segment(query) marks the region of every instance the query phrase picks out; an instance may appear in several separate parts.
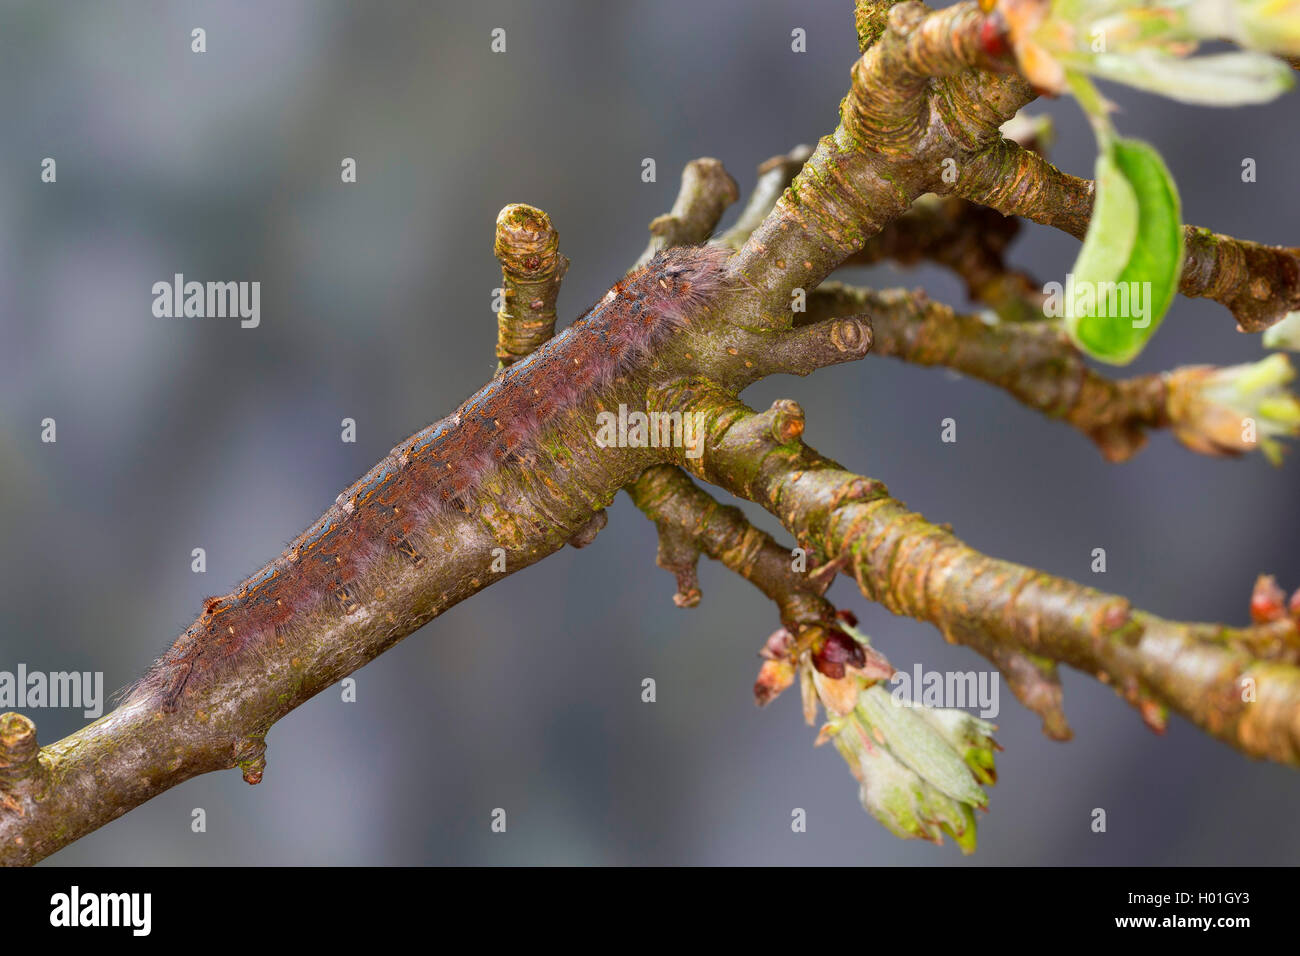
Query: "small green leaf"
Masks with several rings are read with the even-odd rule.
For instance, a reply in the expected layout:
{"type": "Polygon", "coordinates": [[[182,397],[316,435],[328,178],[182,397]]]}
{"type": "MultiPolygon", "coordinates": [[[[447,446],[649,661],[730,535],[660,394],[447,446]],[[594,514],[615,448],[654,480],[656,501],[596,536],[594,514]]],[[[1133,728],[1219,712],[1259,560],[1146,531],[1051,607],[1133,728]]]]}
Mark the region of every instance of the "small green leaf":
{"type": "Polygon", "coordinates": [[[1077,344],[1095,358],[1113,364],[1126,364],[1138,355],[1163,318],[1176,291],[1182,263],[1183,241],[1179,198],[1173,180],[1158,153],[1145,142],[1106,137],[1097,164],[1097,195],[1093,216],[1076,264],[1065,304],[1068,331],[1077,344]]]}

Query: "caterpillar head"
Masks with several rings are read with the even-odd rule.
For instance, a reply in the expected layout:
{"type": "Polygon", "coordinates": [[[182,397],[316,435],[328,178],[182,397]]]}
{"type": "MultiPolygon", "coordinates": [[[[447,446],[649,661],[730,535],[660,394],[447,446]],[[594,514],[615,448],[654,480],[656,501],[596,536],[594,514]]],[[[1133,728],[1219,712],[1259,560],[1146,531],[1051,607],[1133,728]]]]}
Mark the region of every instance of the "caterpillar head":
{"type": "Polygon", "coordinates": [[[681,322],[705,305],[727,286],[726,263],[731,254],[730,250],[716,246],[683,246],[660,251],[644,268],[643,275],[649,285],[648,290],[660,315],[674,322],[681,322]]]}

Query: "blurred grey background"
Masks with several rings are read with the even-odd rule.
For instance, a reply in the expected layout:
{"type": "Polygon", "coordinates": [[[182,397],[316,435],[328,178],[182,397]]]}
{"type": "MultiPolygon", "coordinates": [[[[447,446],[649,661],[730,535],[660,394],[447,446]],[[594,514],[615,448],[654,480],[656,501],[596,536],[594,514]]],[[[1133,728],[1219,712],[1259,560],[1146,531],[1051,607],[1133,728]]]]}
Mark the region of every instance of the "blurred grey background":
{"type": "MultiPolygon", "coordinates": [[[[223,593],[276,553],[397,441],[450,410],[493,373],[494,216],[508,201],[547,209],[572,264],[559,304],[567,322],[607,289],[645,245],[647,222],[672,204],[681,165],[697,155],[720,157],[747,192],[759,161],[831,131],[856,53],[850,0],[400,3],[281,2],[263,3],[6,3],[0,16],[0,522],[0,668],[103,670],[108,689],[125,686],[193,619],[204,596],[223,593]],[[235,319],[155,319],[150,286],[179,272],[198,280],[261,280],[261,328],[243,331],[235,319]],[[58,420],[58,444],[39,442],[42,418],[58,420]],[[356,158],[359,182],[340,183],[341,158],[356,158]],[[358,421],[357,443],[339,441],[341,418],[358,421]],[[207,53],[190,53],[191,28],[207,30],[207,53]],[[192,548],[207,549],[207,574],[190,572],[192,548]],[[790,52],[792,28],[807,30],[807,54],[790,52]],[[39,181],[45,156],[57,159],[57,184],[39,181]],[[492,28],[507,30],[507,53],[489,51],[492,28]],[[657,160],[658,182],[641,183],[642,158],[657,160]]],[[[794,692],[759,712],[751,699],[759,646],[776,625],[773,608],[742,580],[706,561],[699,609],[675,609],[671,576],[655,567],[653,529],[622,496],[593,547],[560,553],[449,612],[358,673],[357,703],[328,690],[271,730],[265,782],[250,789],[235,771],[192,779],[52,857],[51,864],[1200,864],[1295,863],[1300,852],[1300,774],[1248,760],[1176,719],[1159,739],[1107,688],[1071,672],[1064,677],[1075,741],[1053,744],[1003,688],[1000,773],[974,856],[892,837],[859,807],[848,769],[831,747],[814,750],[794,692]],[[791,833],[791,808],[807,809],[808,833],[791,833]],[[1092,808],[1108,810],[1108,833],[1090,831],[1092,808]],[[656,678],[658,703],[640,702],[642,678],[656,678]],[[207,834],[190,832],[192,808],[206,808],[207,834]],[[508,833],[489,832],[495,807],[507,809],[508,833]]],[[[812,445],[887,483],[896,495],[985,551],[1114,590],[1161,615],[1242,623],[1257,572],[1300,586],[1295,469],[1196,457],[1162,434],[1131,464],[1109,466],[1085,439],[976,381],[874,359],[814,376],[765,381],[746,395],[753,405],[791,396],[806,406],[812,445]],[[1089,573],[1092,548],[1108,549],[1105,577],[1089,573]],[[939,421],[958,419],[958,443],[940,443],[939,421]]],[[[1121,131],[1156,142],[1180,183],[1187,221],[1267,242],[1298,242],[1296,94],[1264,107],[1214,112],[1115,89],[1121,131]],[[1258,183],[1240,182],[1245,156],[1258,161],[1258,183]]],[[[1134,371],[1260,358],[1262,348],[1213,303],[1180,299],[1134,371]]],[[[842,579],[832,592],[900,668],[985,669],[983,660],[869,604],[842,579]]],[[[1093,138],[1072,100],[1035,104],[1059,121],[1054,159],[1069,172],[1091,174],[1093,138]]],[[[1078,247],[1069,237],[1029,227],[1013,257],[1044,280],[1064,275],[1078,247]]],[[[882,286],[920,286],[961,307],[961,287],[942,271],[882,269],[839,276],[882,286]]],[[[47,743],[85,724],[78,710],[32,712],[47,743]]]]}

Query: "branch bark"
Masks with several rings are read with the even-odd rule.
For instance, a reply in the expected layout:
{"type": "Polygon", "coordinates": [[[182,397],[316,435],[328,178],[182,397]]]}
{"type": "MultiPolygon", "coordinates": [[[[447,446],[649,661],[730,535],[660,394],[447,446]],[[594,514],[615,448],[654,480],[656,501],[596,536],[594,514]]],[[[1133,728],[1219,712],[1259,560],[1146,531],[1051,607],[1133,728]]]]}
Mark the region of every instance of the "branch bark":
{"type": "MultiPolygon", "coordinates": [[[[757,414],[722,389],[682,388],[665,397],[666,406],[704,413],[709,418],[709,453],[698,461],[678,460],[703,479],[768,509],[803,546],[857,581],[864,595],[894,612],[933,624],[950,641],[965,644],[990,657],[1002,655],[1067,664],[1113,686],[1153,730],[1164,731],[1168,709],[1248,755],[1300,766],[1300,638],[1295,617],[1247,628],[1170,621],[1133,608],[1126,599],[977,552],[947,530],[908,510],[878,481],[848,471],[796,439],[780,442],[771,435],[778,408],[757,414]]],[[[1032,679],[1011,686],[1029,707],[1042,685],[1032,679]]]]}
{"type": "Polygon", "coordinates": [[[1242,441],[1242,428],[1251,411],[1216,403],[1214,388],[1205,387],[1216,377],[1235,371],[1199,365],[1115,380],[1094,371],[1060,328],[1048,323],[1000,323],[981,316],[960,314],[920,292],[889,290],[879,292],[827,282],[811,294],[799,324],[822,322],[832,317],[861,313],[871,314],[874,333],[873,353],[920,365],[946,367],[1001,388],[1024,405],[1073,426],[1092,440],[1109,461],[1126,461],[1145,446],[1149,430],[1169,428],[1186,447],[1201,454],[1224,455],[1270,449],[1268,443],[1242,441]]]}
{"type": "Polygon", "coordinates": [[[529,355],[554,335],[558,292],[570,261],[558,251],[558,234],[545,212],[523,204],[509,204],[498,215],[494,251],[503,268],[503,307],[498,314],[498,341],[496,351],[500,370],[529,355]]]}

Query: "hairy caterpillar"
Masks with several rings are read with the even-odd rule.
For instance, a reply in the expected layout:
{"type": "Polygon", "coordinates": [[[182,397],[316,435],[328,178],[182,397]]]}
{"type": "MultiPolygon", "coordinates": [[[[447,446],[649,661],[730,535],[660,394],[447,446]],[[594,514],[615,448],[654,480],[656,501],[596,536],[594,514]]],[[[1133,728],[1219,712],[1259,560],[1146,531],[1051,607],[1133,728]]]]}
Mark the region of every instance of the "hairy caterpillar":
{"type": "Polygon", "coordinates": [[[455,412],[408,438],[342,494],[317,522],[295,539],[282,554],[227,595],[208,598],[199,617],[124,695],[128,703],[157,698],[166,710],[176,710],[188,689],[201,685],[244,652],[281,634],[294,618],[325,606],[342,615],[352,613],[364,598],[355,584],[380,556],[396,551],[416,566],[425,560],[411,541],[414,530],[450,511],[467,511],[466,500],[492,470],[520,466],[520,456],[539,451],[539,439],[550,423],[635,365],[657,342],[689,321],[723,285],[728,250],[705,246],[676,248],[659,253],[646,266],[627,275],[574,324],[524,360],[514,364],[465,401],[455,412]]]}

